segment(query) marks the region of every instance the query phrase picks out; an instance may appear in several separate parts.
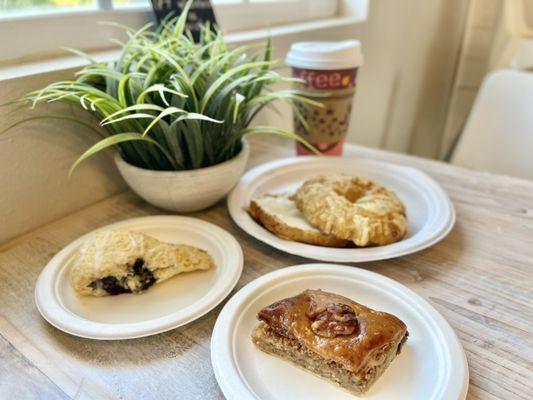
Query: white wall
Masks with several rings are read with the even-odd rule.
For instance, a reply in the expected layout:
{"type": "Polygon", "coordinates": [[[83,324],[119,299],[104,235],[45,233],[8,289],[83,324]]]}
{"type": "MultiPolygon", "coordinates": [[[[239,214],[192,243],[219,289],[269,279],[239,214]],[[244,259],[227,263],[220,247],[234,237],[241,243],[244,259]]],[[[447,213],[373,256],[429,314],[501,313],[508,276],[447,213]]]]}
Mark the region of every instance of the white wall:
{"type": "Polygon", "coordinates": [[[355,127],[352,138],[360,142],[402,152],[408,152],[429,157],[436,157],[443,126],[460,45],[468,0],[373,0],[371,4],[369,20],[361,26],[360,35],[366,46],[368,63],[361,83],[359,103],[353,121],[355,127]],[[364,94],[370,96],[372,103],[367,106],[364,94]]]}
{"type": "MultiPolygon", "coordinates": [[[[46,121],[41,120],[26,123],[18,126],[0,136],[0,242],[29,230],[74,211],[124,189],[125,185],[119,176],[110,157],[104,154],[96,156],[93,161],[80,166],[69,181],[67,175],[69,167],[86,148],[95,142],[95,137],[88,129],[68,122],[54,120],[46,121]]],[[[10,100],[20,98],[28,87],[39,88],[54,81],[64,78],[64,72],[24,78],[24,86],[19,79],[1,82],[0,91],[0,105],[10,100]]],[[[0,108],[1,131],[12,124],[26,117],[47,114],[71,116],[71,110],[66,107],[40,107],[32,112],[20,110],[20,107],[4,106],[0,108]]]]}
{"type": "Polygon", "coordinates": [[[454,81],[445,125],[441,137],[439,156],[445,158],[451,153],[468,117],[480,86],[489,68],[490,59],[498,23],[501,23],[503,0],[471,0],[466,21],[457,71],[454,81]]]}

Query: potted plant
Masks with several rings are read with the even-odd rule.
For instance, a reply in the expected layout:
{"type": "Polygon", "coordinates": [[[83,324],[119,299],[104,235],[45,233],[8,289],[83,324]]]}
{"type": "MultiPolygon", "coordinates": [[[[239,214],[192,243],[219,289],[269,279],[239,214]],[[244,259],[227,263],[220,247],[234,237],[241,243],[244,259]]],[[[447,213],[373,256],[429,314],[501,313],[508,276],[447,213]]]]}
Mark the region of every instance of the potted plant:
{"type": "Polygon", "coordinates": [[[181,16],[162,23],[156,31],[151,31],[148,25],[137,31],[126,27],[129,39],[122,47],[121,55],[116,61],[106,64],[97,62],[81,52],[76,52],[91,63],[77,72],[75,80],[58,82],[27,95],[24,99],[34,105],[44,102],[66,101],[80,106],[98,118],[104,128],[101,140],[84,152],[72,166],[69,175],[83,160],[104,149],[114,146],[118,151],[114,159],[121,174],[135,192],[150,203],[168,210],[186,212],[203,209],[217,202],[236,184],[245,167],[249,151],[244,136],[256,132],[273,133],[290,137],[309,146],[305,141],[296,135],[274,127],[250,126],[257,113],[276,100],[283,100],[291,105],[297,116],[302,117],[295,104],[321,105],[295,90],[272,90],[273,85],[296,81],[282,76],[273,69],[270,40],[259,54],[248,56],[249,47],[228,48],[220,31],[206,25],[202,28],[199,41],[195,42],[184,26],[190,1],[181,16]]]}

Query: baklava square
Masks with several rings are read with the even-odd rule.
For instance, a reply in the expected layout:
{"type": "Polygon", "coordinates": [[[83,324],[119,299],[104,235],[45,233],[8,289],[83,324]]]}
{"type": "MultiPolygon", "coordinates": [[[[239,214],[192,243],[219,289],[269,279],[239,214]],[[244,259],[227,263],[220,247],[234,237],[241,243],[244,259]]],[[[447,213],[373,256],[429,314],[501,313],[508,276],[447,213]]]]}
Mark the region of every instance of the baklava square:
{"type": "Polygon", "coordinates": [[[399,353],[408,336],[407,327],[399,318],[387,313],[373,310],[345,297],[320,290],[306,290],[299,295],[278,301],[262,309],[258,314],[259,323],[252,333],[252,340],[262,351],[279,357],[333,382],[355,394],[361,394],[367,391],[382,374],[399,353]]]}

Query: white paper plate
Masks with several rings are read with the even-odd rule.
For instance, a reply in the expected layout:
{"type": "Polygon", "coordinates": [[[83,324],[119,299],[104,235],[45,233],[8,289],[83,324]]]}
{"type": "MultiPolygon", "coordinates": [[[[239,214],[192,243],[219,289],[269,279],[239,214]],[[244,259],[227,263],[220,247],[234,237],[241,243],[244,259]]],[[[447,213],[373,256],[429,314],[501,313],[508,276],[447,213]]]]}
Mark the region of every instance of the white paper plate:
{"type": "Polygon", "coordinates": [[[278,160],[258,166],[246,173],[228,197],[228,206],[230,214],[236,224],[249,234],[279,250],[292,254],[323,261],[350,262],[363,262],[393,258],[419,251],[436,243],[445,237],[451,230],[455,222],[455,212],[452,204],[447,195],[437,183],[426,174],[414,168],[381,162],[354,158],[326,157],[297,157],[278,160]],[[319,174],[342,173],[359,176],[373,180],[385,186],[395,192],[406,206],[409,228],[407,237],[396,243],[380,247],[335,249],[305,244],[282,239],[271,233],[253,220],[245,211],[251,200],[264,194],[293,193],[306,180],[319,174]]]}
{"type": "Polygon", "coordinates": [[[463,349],[453,330],[438,312],[426,301],[404,286],[381,275],[357,268],[330,264],[307,264],[282,269],[265,275],[248,284],[230,299],[221,312],[214,327],[211,343],[211,359],[216,378],[227,400],[263,399],[301,399],[310,400],[355,399],[353,395],[320,378],[276,357],[264,353],[255,347],[251,341],[250,335],[257,322],[256,315],[260,309],[278,300],[295,295],[306,289],[321,289],[343,295],[375,309],[390,312],[405,322],[409,332],[409,337],[400,354],[365,396],[365,400],[461,400],[465,398],[468,386],[468,368],[463,349]]]}
{"type": "Polygon", "coordinates": [[[54,326],[70,334],[87,338],[111,340],[136,338],[156,334],[181,326],[198,318],[207,313],[222,301],[234,287],[241,275],[243,263],[242,249],[234,237],[222,229],[210,223],[192,218],[177,216],[152,216],[121,221],[99,229],[124,228],[143,232],[163,241],[193,245],[206,250],[214,259],[216,267],[207,271],[197,271],[180,274],[166,281],[155,285],[141,295],[127,294],[101,297],[77,296],[70,284],[68,273],[74,255],[80,245],[91,233],[78,239],[56,254],[40,274],[35,291],[36,304],[43,317],[54,326]]]}

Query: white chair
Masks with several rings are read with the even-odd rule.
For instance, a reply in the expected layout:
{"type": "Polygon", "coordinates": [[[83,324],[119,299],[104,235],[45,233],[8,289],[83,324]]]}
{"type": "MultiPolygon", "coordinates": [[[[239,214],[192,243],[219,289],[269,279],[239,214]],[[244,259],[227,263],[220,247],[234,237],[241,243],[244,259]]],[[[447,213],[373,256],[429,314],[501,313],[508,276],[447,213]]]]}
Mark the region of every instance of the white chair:
{"type": "Polygon", "coordinates": [[[533,180],[533,73],[513,70],[500,70],[487,75],[477,95],[476,100],[451,158],[451,163],[476,169],[516,176],[533,180]]]}

